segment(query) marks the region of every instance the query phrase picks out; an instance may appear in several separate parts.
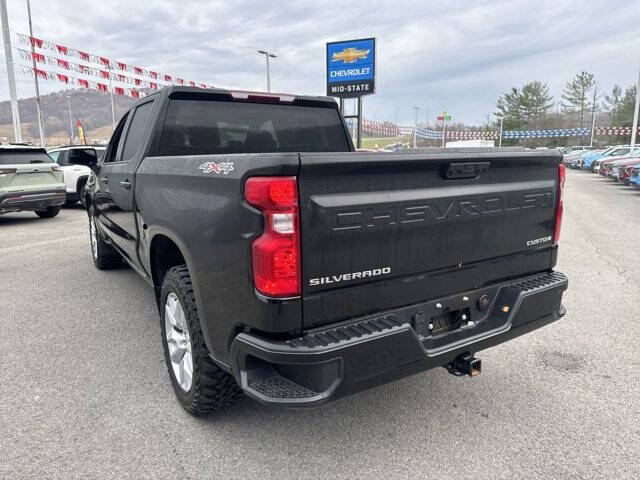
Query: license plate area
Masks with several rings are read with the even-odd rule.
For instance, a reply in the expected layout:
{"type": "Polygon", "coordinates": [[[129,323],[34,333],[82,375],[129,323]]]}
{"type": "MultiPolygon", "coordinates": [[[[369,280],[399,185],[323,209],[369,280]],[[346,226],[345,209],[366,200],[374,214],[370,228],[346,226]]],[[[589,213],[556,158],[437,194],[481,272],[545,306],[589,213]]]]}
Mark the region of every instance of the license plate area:
{"type": "Polygon", "coordinates": [[[471,309],[467,308],[456,310],[451,310],[447,308],[435,316],[431,317],[427,326],[427,332],[424,332],[423,335],[436,336],[452,331],[465,326],[469,325],[469,321],[473,323],[471,319],[471,309]]]}

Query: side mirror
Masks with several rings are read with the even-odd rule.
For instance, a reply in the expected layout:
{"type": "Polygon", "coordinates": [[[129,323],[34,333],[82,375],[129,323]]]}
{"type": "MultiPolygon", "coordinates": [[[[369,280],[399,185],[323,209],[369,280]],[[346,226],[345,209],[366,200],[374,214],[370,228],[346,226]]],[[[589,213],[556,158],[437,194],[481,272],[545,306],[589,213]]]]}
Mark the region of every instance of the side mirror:
{"type": "Polygon", "coordinates": [[[69,151],[69,155],[68,160],[69,164],[82,165],[90,168],[92,171],[97,172],[98,168],[98,163],[97,156],[95,150],[89,149],[73,149],[69,151]]]}

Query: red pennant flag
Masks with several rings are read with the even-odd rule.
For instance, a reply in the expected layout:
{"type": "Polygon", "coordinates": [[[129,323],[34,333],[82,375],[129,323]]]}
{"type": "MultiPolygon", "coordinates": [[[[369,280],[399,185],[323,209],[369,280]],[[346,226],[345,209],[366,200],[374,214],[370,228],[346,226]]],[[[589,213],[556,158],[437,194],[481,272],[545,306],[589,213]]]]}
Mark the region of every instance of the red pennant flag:
{"type": "Polygon", "coordinates": [[[37,62],[44,63],[45,61],[45,56],[42,54],[34,52],[32,55],[33,59],[37,62]]]}
{"type": "Polygon", "coordinates": [[[169,75],[164,75],[164,81],[169,82],[173,81],[172,80],[172,77],[169,75]]]}
{"type": "Polygon", "coordinates": [[[125,75],[119,74],[117,75],[118,81],[122,82],[126,82],[126,78],[125,75]]]}
{"type": "Polygon", "coordinates": [[[87,80],[81,79],[77,79],[77,84],[85,88],[89,88],[89,83],[87,80]]]}
{"type": "Polygon", "coordinates": [[[158,76],[157,72],[151,71],[149,71],[149,76],[150,74],[151,78],[157,79],[158,77],[158,76]]]}
{"type": "Polygon", "coordinates": [[[207,85],[203,83],[201,83],[200,86],[202,88],[207,88],[207,85]]]}
{"type": "Polygon", "coordinates": [[[124,88],[120,87],[116,87],[115,86],[114,91],[117,95],[124,95],[125,93],[124,88]]]}
{"type": "Polygon", "coordinates": [[[88,53],[80,51],[78,51],[78,54],[81,59],[85,61],[89,61],[90,60],[90,56],[88,53]]]}
{"type": "Polygon", "coordinates": [[[97,82],[97,86],[98,90],[105,92],[107,92],[107,86],[106,84],[98,83],[97,82]]]}
{"type": "Polygon", "coordinates": [[[87,74],[91,74],[91,70],[88,66],[82,65],[78,65],[78,71],[81,73],[87,74]]]}
{"type": "Polygon", "coordinates": [[[141,75],[143,74],[143,69],[139,67],[134,67],[134,70],[136,74],[141,75]]]}
{"type": "Polygon", "coordinates": [[[103,57],[99,57],[100,63],[105,66],[110,66],[110,62],[108,58],[103,57]]]}
{"type": "Polygon", "coordinates": [[[69,63],[68,61],[60,59],[57,59],[58,66],[68,70],[70,68],[69,63]]]}
{"type": "Polygon", "coordinates": [[[64,46],[60,45],[56,45],[56,47],[58,51],[58,53],[65,55],[68,55],[68,48],[64,46]]]}
{"type": "Polygon", "coordinates": [[[193,81],[189,81],[189,86],[195,87],[196,85],[197,84],[193,81]]]}
{"type": "Polygon", "coordinates": [[[35,47],[42,48],[43,44],[43,40],[39,39],[35,37],[29,37],[32,45],[35,47]]]}
{"type": "Polygon", "coordinates": [[[44,79],[48,79],[48,74],[44,70],[36,69],[38,68],[34,69],[35,74],[40,78],[44,79]]]}
{"type": "Polygon", "coordinates": [[[66,84],[69,83],[69,77],[66,75],[60,74],[56,74],[59,81],[66,84]]]}
{"type": "Polygon", "coordinates": [[[120,70],[125,71],[127,70],[127,65],[125,63],[121,62],[117,62],[117,65],[120,70]]]}
{"type": "Polygon", "coordinates": [[[151,82],[149,82],[149,84],[150,88],[155,89],[157,90],[158,86],[157,83],[151,82]]]}
{"type": "Polygon", "coordinates": [[[104,78],[108,79],[110,76],[108,71],[100,70],[100,74],[102,78],[104,78]]]}
{"type": "Polygon", "coordinates": [[[135,98],[139,98],[139,91],[135,90],[131,90],[130,95],[131,93],[131,97],[135,98]]]}
{"type": "Polygon", "coordinates": [[[178,84],[180,85],[184,85],[184,79],[180,78],[178,78],[176,79],[178,84]]]}
{"type": "Polygon", "coordinates": [[[140,79],[135,79],[135,85],[137,86],[141,86],[142,84],[142,80],[140,79]]]}

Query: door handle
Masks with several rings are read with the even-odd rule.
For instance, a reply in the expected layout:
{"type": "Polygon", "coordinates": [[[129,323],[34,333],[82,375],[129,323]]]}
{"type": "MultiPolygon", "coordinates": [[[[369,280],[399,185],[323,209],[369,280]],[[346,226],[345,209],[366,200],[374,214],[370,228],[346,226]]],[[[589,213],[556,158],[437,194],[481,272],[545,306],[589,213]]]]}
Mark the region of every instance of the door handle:
{"type": "Polygon", "coordinates": [[[131,189],[132,184],[128,181],[121,181],[120,184],[120,186],[128,190],[131,189]]]}
{"type": "Polygon", "coordinates": [[[108,183],[108,177],[102,177],[101,179],[105,184],[108,183]]]}

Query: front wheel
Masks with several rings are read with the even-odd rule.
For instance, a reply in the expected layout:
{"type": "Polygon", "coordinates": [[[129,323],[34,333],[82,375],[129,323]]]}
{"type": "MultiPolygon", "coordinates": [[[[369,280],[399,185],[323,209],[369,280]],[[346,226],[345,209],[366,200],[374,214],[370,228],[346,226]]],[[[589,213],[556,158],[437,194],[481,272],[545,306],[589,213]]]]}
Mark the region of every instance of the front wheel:
{"type": "Polygon", "coordinates": [[[57,216],[60,211],[61,207],[59,206],[52,206],[50,207],[45,208],[47,209],[40,210],[36,210],[35,213],[41,218],[52,218],[56,216],[57,216]]]}
{"type": "Polygon", "coordinates": [[[89,224],[90,242],[92,257],[95,266],[100,270],[112,269],[121,265],[121,257],[114,249],[103,240],[97,229],[93,208],[90,208],[89,213],[89,224]]]}
{"type": "Polygon", "coordinates": [[[243,394],[232,375],[226,372],[213,362],[206,347],[201,329],[190,275],[186,265],[170,268],[164,278],[160,300],[161,310],[161,331],[166,363],[175,394],[183,408],[192,415],[203,415],[211,413],[242,398],[243,394]]]}

